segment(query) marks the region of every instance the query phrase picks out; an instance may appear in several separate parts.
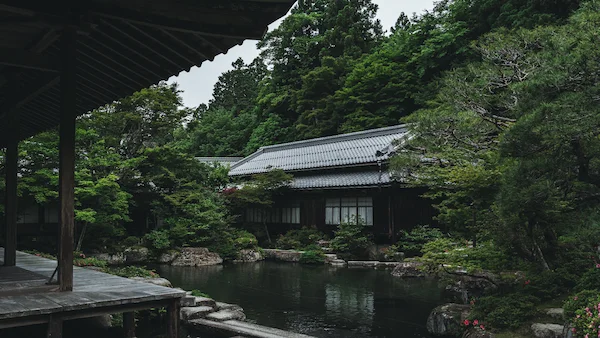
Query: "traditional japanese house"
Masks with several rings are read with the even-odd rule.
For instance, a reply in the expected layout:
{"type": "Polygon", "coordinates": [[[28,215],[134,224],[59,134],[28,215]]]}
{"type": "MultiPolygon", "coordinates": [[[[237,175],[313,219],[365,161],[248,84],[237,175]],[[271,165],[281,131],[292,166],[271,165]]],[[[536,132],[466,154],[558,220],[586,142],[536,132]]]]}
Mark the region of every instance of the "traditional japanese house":
{"type": "Polygon", "coordinates": [[[394,178],[390,171],[389,160],[398,142],[407,136],[407,128],[403,125],[389,127],[263,147],[256,152],[231,166],[229,176],[242,180],[277,168],[293,175],[289,192],[272,208],[267,212],[250,208],[245,211],[244,221],[248,223],[263,223],[272,224],[269,230],[278,233],[284,232],[291,228],[307,226],[314,227],[329,233],[333,232],[341,222],[362,221],[366,225],[371,227],[376,239],[380,243],[394,241],[399,229],[409,229],[420,224],[430,224],[433,212],[430,202],[419,196],[425,191],[420,188],[411,188],[394,178]]]}

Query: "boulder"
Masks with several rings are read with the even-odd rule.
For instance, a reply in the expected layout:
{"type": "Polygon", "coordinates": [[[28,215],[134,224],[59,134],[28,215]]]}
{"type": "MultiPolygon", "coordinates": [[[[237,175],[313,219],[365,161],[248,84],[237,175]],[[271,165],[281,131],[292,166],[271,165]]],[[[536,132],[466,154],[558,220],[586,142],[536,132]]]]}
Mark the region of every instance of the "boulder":
{"type": "Polygon", "coordinates": [[[436,307],[430,314],[427,320],[426,327],[429,333],[436,336],[459,336],[462,332],[461,323],[467,318],[470,311],[470,306],[462,304],[449,303],[436,307]]]}
{"type": "Polygon", "coordinates": [[[486,331],[479,328],[468,328],[470,329],[466,330],[462,336],[462,338],[494,338],[495,336],[492,332],[486,331]]]}
{"type": "Polygon", "coordinates": [[[176,266],[202,266],[222,264],[223,260],[217,253],[210,252],[207,248],[183,248],[179,256],[172,261],[171,265],[176,266]]]}
{"type": "Polygon", "coordinates": [[[219,310],[219,311],[211,313],[206,316],[206,319],[222,322],[223,321],[233,320],[244,321],[246,318],[245,314],[241,311],[235,310],[219,310]]]}
{"type": "Polygon", "coordinates": [[[550,309],[546,309],[545,313],[550,317],[554,319],[561,320],[563,320],[564,313],[564,309],[562,308],[548,308],[550,309]]]}
{"type": "Polygon", "coordinates": [[[304,252],[302,251],[289,250],[271,249],[263,249],[265,259],[276,260],[274,261],[295,262],[299,262],[304,252]]]}
{"type": "Polygon", "coordinates": [[[149,252],[148,248],[142,247],[134,247],[130,248],[127,248],[124,253],[126,263],[144,263],[148,261],[149,256],[149,252]]]}
{"type": "Polygon", "coordinates": [[[336,259],[332,261],[329,264],[335,267],[345,267],[347,266],[347,262],[341,259],[336,259]]]}
{"type": "Polygon", "coordinates": [[[531,325],[531,330],[534,337],[539,338],[562,338],[563,336],[564,326],[559,324],[539,323],[535,323],[531,325]]]}
{"type": "Polygon", "coordinates": [[[334,261],[338,259],[338,258],[336,254],[324,254],[324,257],[325,261],[323,261],[327,264],[331,264],[334,261]]]}
{"type": "MultiPolygon", "coordinates": [[[[493,274],[485,272],[471,275],[461,274],[463,275],[451,275],[454,279],[453,283],[446,286],[444,292],[445,298],[450,300],[450,301],[464,304],[468,304],[471,299],[479,297],[492,290],[497,289],[498,277],[493,274]]],[[[462,272],[456,272],[460,274],[462,272]]]]}
{"type": "Polygon", "coordinates": [[[213,299],[205,297],[195,297],[195,302],[196,306],[207,306],[213,308],[217,307],[216,306],[216,302],[213,299]]]}
{"type": "Polygon", "coordinates": [[[170,250],[170,251],[163,253],[157,258],[157,262],[163,264],[170,264],[179,256],[180,252],[175,250],[170,250]]]}
{"type": "Polygon", "coordinates": [[[352,267],[371,268],[375,268],[379,262],[377,261],[348,261],[347,263],[348,267],[352,267]]]}
{"type": "Polygon", "coordinates": [[[252,249],[243,249],[238,252],[236,260],[233,261],[236,262],[255,262],[260,261],[264,259],[263,255],[260,251],[252,249]]]}
{"type": "Polygon", "coordinates": [[[186,295],[180,299],[180,306],[183,307],[194,307],[196,306],[196,302],[195,297],[186,293],[186,295]]]}
{"type": "Polygon", "coordinates": [[[396,277],[407,278],[426,277],[427,275],[421,268],[423,265],[423,263],[412,261],[407,262],[399,262],[396,266],[392,272],[392,275],[396,277]]]}
{"type": "Polygon", "coordinates": [[[121,253],[109,254],[107,253],[93,254],[88,255],[89,257],[93,257],[102,260],[106,261],[108,265],[121,265],[125,263],[125,256],[123,252],[119,252],[121,253]]]}
{"type": "Polygon", "coordinates": [[[156,285],[166,287],[172,288],[173,287],[170,281],[164,278],[141,277],[130,277],[130,279],[137,281],[156,285]]]}
{"type": "Polygon", "coordinates": [[[399,264],[399,262],[378,262],[378,264],[374,267],[377,269],[395,269],[399,264]]]}
{"type": "Polygon", "coordinates": [[[184,321],[189,321],[189,320],[206,318],[207,315],[215,311],[213,307],[205,306],[198,306],[194,307],[182,307],[180,310],[180,319],[184,321]]]}
{"type": "Polygon", "coordinates": [[[219,310],[228,310],[239,311],[243,312],[243,308],[241,306],[234,304],[225,303],[221,302],[216,302],[216,309],[219,310]]]}

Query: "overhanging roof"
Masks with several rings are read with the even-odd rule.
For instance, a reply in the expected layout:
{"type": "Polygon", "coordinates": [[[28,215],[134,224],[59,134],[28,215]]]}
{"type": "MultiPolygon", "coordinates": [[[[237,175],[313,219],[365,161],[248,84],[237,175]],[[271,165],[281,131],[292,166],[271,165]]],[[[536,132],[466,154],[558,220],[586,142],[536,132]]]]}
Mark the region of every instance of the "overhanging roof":
{"type": "Polygon", "coordinates": [[[389,172],[385,171],[380,172],[376,170],[366,170],[368,171],[348,172],[339,172],[335,171],[331,172],[317,173],[311,175],[294,177],[290,185],[290,188],[299,190],[310,189],[324,189],[347,188],[353,188],[385,186],[389,186],[392,180],[391,180],[389,172]]]}
{"type": "Polygon", "coordinates": [[[77,113],[81,114],[129,95],[136,91],[157,83],[223,53],[247,39],[261,39],[268,25],[285,14],[296,0],[114,0],[62,1],[0,0],[0,146],[5,145],[7,132],[7,114],[17,114],[19,122],[19,137],[22,139],[58,125],[60,113],[59,73],[60,51],[59,43],[61,31],[65,24],[77,27],[79,42],[77,52],[77,113]],[[68,2],[75,6],[67,8],[68,2]]]}
{"type": "Polygon", "coordinates": [[[408,130],[404,124],[388,127],[313,139],[259,148],[257,152],[232,166],[229,175],[234,176],[244,176],[267,172],[273,169],[281,169],[288,172],[303,171],[310,171],[330,168],[356,166],[377,164],[378,161],[386,161],[393,148],[393,142],[406,136],[408,130]]]}

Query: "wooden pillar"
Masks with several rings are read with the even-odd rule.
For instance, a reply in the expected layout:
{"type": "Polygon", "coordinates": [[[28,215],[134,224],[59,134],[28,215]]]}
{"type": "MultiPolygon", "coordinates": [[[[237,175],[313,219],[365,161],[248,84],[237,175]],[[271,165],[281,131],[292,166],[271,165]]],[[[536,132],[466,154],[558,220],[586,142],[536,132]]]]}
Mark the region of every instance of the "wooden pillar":
{"type": "Polygon", "coordinates": [[[180,317],[180,299],[173,299],[170,303],[167,308],[167,338],[178,338],[178,333],[180,317]]]}
{"type": "Polygon", "coordinates": [[[61,75],[60,86],[61,110],[59,134],[59,190],[60,212],[60,228],[58,258],[59,273],[58,278],[60,291],[73,291],[73,254],[74,232],[74,190],[75,152],[75,129],[76,107],[76,43],[77,35],[74,27],[65,27],[61,39],[61,75]]]}
{"type": "Polygon", "coordinates": [[[48,321],[47,332],[46,338],[62,338],[63,325],[63,321],[59,318],[51,318],[49,322],[48,321]]]}
{"type": "Polygon", "coordinates": [[[18,140],[16,131],[17,129],[14,121],[8,130],[12,131],[9,135],[6,149],[5,166],[5,233],[4,266],[16,266],[16,261],[17,224],[17,181],[18,159],[18,140]]]}
{"type": "Polygon", "coordinates": [[[123,319],[124,337],[127,338],[134,338],[136,337],[135,332],[135,319],[134,312],[126,312],[128,313],[123,313],[123,319]]]}

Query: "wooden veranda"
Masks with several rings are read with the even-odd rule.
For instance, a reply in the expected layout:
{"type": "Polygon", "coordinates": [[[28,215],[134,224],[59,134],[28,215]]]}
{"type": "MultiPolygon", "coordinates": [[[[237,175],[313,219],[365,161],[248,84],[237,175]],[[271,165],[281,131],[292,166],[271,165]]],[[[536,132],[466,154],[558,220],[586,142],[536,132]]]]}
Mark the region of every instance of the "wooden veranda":
{"type": "MultiPolygon", "coordinates": [[[[75,136],[76,117],[100,106],[112,102],[213,58],[248,39],[260,39],[269,24],[285,14],[295,1],[291,0],[143,0],[121,1],[115,0],[63,1],[0,0],[0,147],[6,148],[5,162],[6,183],[3,262],[5,267],[18,267],[0,271],[0,275],[28,276],[34,279],[18,261],[26,256],[17,254],[17,223],[18,141],[59,125],[59,197],[60,209],[58,257],[58,292],[78,292],[86,283],[78,284],[73,277],[75,136]]],[[[19,307],[15,307],[13,325],[27,325],[27,321],[19,321],[19,307]]],[[[52,337],[60,336],[59,324],[53,321],[52,337]]],[[[0,308],[10,300],[0,293],[0,308]]],[[[40,290],[35,288],[30,288],[31,293],[40,290]]]]}

